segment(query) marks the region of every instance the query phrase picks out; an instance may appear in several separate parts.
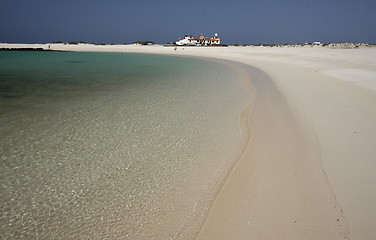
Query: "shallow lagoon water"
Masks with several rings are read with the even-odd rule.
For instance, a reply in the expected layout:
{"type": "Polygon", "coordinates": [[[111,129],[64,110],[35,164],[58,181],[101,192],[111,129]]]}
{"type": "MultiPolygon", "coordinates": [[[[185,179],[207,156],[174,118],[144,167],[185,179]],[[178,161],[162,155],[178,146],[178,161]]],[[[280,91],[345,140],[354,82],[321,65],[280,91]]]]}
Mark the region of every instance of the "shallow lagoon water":
{"type": "Polygon", "coordinates": [[[0,176],[0,235],[5,239],[28,239],[32,238],[51,239],[67,238],[90,239],[177,239],[194,237],[203,221],[213,198],[239,153],[243,136],[239,124],[240,114],[251,100],[242,75],[226,64],[199,59],[143,54],[57,52],[0,52],[0,145],[1,159],[0,176]]]}

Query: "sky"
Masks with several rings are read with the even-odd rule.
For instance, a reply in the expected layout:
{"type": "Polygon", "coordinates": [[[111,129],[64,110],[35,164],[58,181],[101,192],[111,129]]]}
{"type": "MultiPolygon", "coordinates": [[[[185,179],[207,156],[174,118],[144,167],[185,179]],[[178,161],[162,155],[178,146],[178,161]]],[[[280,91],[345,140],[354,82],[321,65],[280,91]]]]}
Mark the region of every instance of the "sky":
{"type": "Polygon", "coordinates": [[[188,0],[61,0],[0,0],[0,42],[13,43],[40,43],[80,41],[91,43],[132,43],[136,41],[152,41],[158,43],[169,43],[190,34],[197,36],[202,33],[209,37],[218,32],[223,44],[272,44],[301,43],[319,41],[323,43],[338,42],[355,42],[376,43],[376,0],[225,0],[204,0],[200,1],[188,0]]]}

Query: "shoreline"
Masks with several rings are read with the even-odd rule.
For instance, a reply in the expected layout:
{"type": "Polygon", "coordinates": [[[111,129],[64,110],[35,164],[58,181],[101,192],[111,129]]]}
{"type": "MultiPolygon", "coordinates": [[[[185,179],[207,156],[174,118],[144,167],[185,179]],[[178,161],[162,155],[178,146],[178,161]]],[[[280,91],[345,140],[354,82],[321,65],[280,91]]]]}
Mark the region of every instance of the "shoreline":
{"type": "Polygon", "coordinates": [[[196,239],[246,239],[250,238],[263,239],[280,239],[281,235],[290,239],[349,239],[350,235],[345,218],[330,188],[326,186],[325,176],[321,171],[321,161],[316,148],[312,147],[317,144],[316,139],[312,136],[290,107],[285,98],[267,74],[259,69],[248,65],[237,64],[248,71],[257,94],[254,104],[246,121],[250,130],[250,139],[222,187],[214,200],[207,218],[196,239]],[[317,210],[323,211],[321,215],[317,215],[317,210]],[[317,200],[321,198],[324,202],[317,200]]]}
{"type": "MultiPolygon", "coordinates": [[[[343,49],[313,48],[271,48],[265,47],[189,48],[175,50],[159,46],[74,46],[51,43],[52,49],[78,51],[91,51],[128,52],[211,58],[237,62],[250,71],[252,80],[259,74],[266,80],[265,72],[270,76],[266,86],[260,81],[256,84],[256,104],[250,115],[251,142],[242,158],[236,164],[217,196],[211,208],[209,215],[196,239],[246,239],[253,237],[261,239],[372,239],[376,234],[373,224],[376,220],[376,210],[373,205],[376,200],[375,174],[376,164],[373,160],[376,152],[372,145],[376,140],[376,110],[372,104],[376,99],[376,77],[376,48],[343,49]],[[261,69],[261,73],[251,66],[261,69]]],[[[33,47],[38,45],[16,45],[33,47]]]]}

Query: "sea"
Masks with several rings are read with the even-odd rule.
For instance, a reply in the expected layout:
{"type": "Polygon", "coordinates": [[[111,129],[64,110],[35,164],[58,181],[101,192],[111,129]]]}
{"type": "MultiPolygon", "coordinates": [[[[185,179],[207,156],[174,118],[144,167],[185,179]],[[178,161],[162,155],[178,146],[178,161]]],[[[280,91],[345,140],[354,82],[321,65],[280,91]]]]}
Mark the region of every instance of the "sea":
{"type": "Polygon", "coordinates": [[[251,97],[244,74],[229,63],[206,59],[159,55],[127,53],[0,51],[0,239],[193,239],[204,222],[214,198],[240,154],[247,137],[239,122],[242,112],[249,106],[251,97]]]}

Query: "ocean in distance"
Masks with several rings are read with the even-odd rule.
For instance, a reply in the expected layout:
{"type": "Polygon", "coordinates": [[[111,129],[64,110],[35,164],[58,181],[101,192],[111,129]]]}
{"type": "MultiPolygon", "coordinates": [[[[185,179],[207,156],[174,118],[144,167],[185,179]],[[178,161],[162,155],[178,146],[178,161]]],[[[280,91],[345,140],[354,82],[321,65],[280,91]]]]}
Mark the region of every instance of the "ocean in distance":
{"type": "Polygon", "coordinates": [[[42,52],[18,52],[2,51],[0,55],[0,233],[1,239],[189,239],[194,237],[204,220],[213,199],[239,154],[244,140],[244,135],[239,122],[241,113],[250,103],[250,94],[242,73],[227,64],[208,60],[170,56],[122,53],[42,52]]]}

